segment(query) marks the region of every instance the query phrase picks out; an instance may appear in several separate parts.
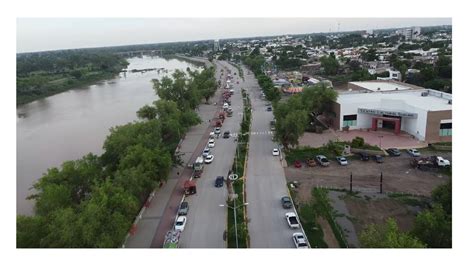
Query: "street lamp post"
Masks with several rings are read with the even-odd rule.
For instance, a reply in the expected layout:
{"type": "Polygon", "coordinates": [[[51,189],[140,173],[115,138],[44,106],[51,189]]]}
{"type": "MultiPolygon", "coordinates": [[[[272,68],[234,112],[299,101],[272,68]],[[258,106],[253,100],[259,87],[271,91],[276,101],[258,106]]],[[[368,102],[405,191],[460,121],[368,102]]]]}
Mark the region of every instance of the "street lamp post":
{"type": "Polygon", "coordinates": [[[236,207],[235,198],[236,198],[234,195],[233,203],[233,207],[231,206],[226,205],[222,204],[218,206],[223,207],[227,207],[233,209],[234,217],[234,223],[235,239],[235,243],[237,249],[238,247],[238,238],[237,223],[236,212],[237,208],[238,208],[249,205],[247,204],[249,203],[245,203],[241,205],[237,206],[236,207]]]}

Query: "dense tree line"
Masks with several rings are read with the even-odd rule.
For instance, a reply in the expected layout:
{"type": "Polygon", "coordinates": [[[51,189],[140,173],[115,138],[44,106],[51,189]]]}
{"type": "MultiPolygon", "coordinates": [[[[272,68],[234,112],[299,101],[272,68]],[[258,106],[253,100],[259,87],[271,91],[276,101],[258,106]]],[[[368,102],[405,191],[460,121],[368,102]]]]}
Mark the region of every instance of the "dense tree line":
{"type": "Polygon", "coordinates": [[[187,95],[198,95],[195,97],[205,97],[207,91],[203,87],[213,85],[210,89],[215,90],[215,79],[210,68],[200,73],[191,71],[186,76],[183,71],[173,74],[174,80],[165,77],[155,82],[154,89],[161,99],[157,101],[151,106],[145,106],[136,113],[143,120],[112,128],[103,145],[105,152],[100,156],[89,154],[78,160],[64,162],[60,168],[52,168],[34,184],[36,193],[29,197],[35,200],[35,216],[17,216],[17,247],[116,247],[120,246],[135,217],[151,191],[161,182],[166,181],[169,172],[174,164],[180,163],[180,159],[176,157],[175,150],[180,139],[191,126],[200,123],[200,119],[193,109],[198,103],[199,99],[189,99],[187,95]],[[177,93],[170,93],[171,89],[177,89],[177,93]]]}
{"type": "Polygon", "coordinates": [[[83,85],[107,78],[110,78],[117,74],[129,64],[123,57],[106,52],[101,53],[79,50],[66,50],[61,51],[33,53],[17,55],[17,104],[22,104],[55,94],[72,88],[78,86],[83,85]]]}

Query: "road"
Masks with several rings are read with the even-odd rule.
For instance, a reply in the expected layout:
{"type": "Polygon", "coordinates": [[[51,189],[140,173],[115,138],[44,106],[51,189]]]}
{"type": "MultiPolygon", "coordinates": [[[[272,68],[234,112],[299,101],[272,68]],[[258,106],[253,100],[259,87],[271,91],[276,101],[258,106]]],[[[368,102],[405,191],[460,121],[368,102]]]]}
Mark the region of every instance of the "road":
{"type": "MultiPolygon", "coordinates": [[[[189,211],[187,215],[187,223],[180,239],[180,248],[226,248],[226,242],[223,235],[227,225],[227,208],[218,206],[221,204],[226,204],[227,196],[227,191],[226,186],[218,188],[214,187],[215,178],[218,176],[226,176],[232,166],[234,158],[237,143],[233,140],[240,129],[240,123],[242,119],[242,106],[243,104],[239,84],[236,84],[236,80],[241,80],[236,74],[234,77],[233,83],[235,92],[231,99],[233,112],[233,116],[226,118],[221,129],[221,137],[216,140],[215,148],[211,148],[211,152],[215,157],[213,163],[205,165],[201,178],[195,179],[197,184],[197,194],[184,198],[189,204],[189,211]],[[231,132],[231,137],[227,139],[222,138],[223,132],[228,130],[231,132]]],[[[237,72],[235,68],[224,62],[216,62],[218,79],[220,77],[221,69],[225,68],[232,69],[231,73],[237,72]]],[[[226,81],[221,79],[224,85],[226,81]]],[[[217,93],[222,93],[219,89],[217,93]]]]}
{"type": "Polygon", "coordinates": [[[249,153],[246,176],[247,176],[246,184],[247,202],[248,202],[247,211],[249,219],[248,227],[249,231],[251,248],[290,248],[295,247],[292,238],[292,234],[300,230],[290,229],[285,218],[285,213],[292,210],[283,209],[280,202],[281,197],[288,194],[286,186],[286,181],[284,171],[279,156],[272,156],[272,149],[278,147],[277,143],[272,141],[273,134],[269,134],[270,126],[270,122],[273,118],[273,113],[270,111],[266,111],[265,101],[260,99],[260,95],[261,91],[253,74],[249,74],[247,69],[243,67],[245,78],[244,87],[249,88],[253,111],[252,118],[249,153]]]}

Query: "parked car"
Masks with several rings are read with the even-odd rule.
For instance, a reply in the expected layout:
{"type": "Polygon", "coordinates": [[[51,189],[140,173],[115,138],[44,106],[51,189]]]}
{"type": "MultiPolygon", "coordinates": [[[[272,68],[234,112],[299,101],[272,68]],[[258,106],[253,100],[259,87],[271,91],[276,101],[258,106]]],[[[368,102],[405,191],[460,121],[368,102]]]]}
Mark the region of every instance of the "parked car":
{"type": "Polygon", "coordinates": [[[210,149],[211,148],[207,147],[203,150],[203,157],[206,158],[210,153],[210,149]]]}
{"type": "Polygon", "coordinates": [[[363,161],[368,161],[370,159],[368,154],[364,152],[360,152],[362,153],[359,153],[360,159],[363,161]]]}
{"type": "Polygon", "coordinates": [[[321,166],[329,166],[330,163],[326,156],[322,155],[318,155],[317,154],[316,159],[321,166]]]}
{"type": "Polygon", "coordinates": [[[310,158],[309,157],[306,161],[307,166],[311,167],[315,167],[316,165],[316,161],[314,159],[310,158]]]}
{"type": "Polygon", "coordinates": [[[287,209],[292,208],[292,204],[291,199],[287,196],[283,196],[281,199],[281,203],[283,208],[287,209]]]}
{"type": "Polygon", "coordinates": [[[217,176],[215,180],[215,187],[222,187],[224,183],[224,177],[222,176],[217,176]]]}
{"type": "Polygon", "coordinates": [[[229,105],[226,101],[223,105],[223,108],[226,109],[230,106],[229,105]]]}
{"type": "Polygon", "coordinates": [[[400,156],[401,154],[399,149],[395,148],[389,148],[388,150],[387,148],[387,153],[391,156],[400,156]]]}
{"type": "Polygon", "coordinates": [[[272,107],[270,106],[265,109],[268,111],[272,111],[272,107]]]}
{"type": "Polygon", "coordinates": [[[410,155],[414,157],[418,157],[422,155],[421,154],[417,149],[411,148],[412,149],[408,149],[407,151],[410,155]]]}
{"type": "Polygon", "coordinates": [[[214,155],[208,154],[210,155],[207,155],[205,159],[205,163],[208,164],[212,163],[213,159],[214,159],[214,155]]]}
{"type": "Polygon", "coordinates": [[[215,129],[214,127],[214,133],[216,134],[220,134],[221,130],[221,128],[220,127],[216,127],[215,129]]]}
{"type": "Polygon", "coordinates": [[[180,216],[188,215],[187,214],[189,209],[189,205],[188,202],[184,201],[182,202],[181,203],[179,207],[178,214],[180,216]]]}
{"type": "Polygon", "coordinates": [[[279,149],[278,148],[274,148],[272,151],[272,155],[275,156],[279,156],[280,154],[279,149]]]}
{"type": "Polygon", "coordinates": [[[186,216],[178,216],[178,217],[175,222],[174,229],[178,231],[178,230],[180,231],[184,231],[184,230],[186,223],[186,216]]]}
{"type": "Polygon", "coordinates": [[[299,224],[296,214],[293,212],[289,212],[285,214],[285,216],[287,220],[288,224],[290,227],[291,228],[298,228],[300,227],[299,224]]]}
{"type": "Polygon", "coordinates": [[[348,165],[348,160],[346,158],[342,156],[338,156],[337,158],[336,156],[336,159],[340,165],[344,165],[342,166],[348,165]]]}
{"type": "Polygon", "coordinates": [[[302,166],[301,162],[299,160],[295,160],[294,163],[294,167],[297,168],[301,168],[302,166]]]}
{"type": "Polygon", "coordinates": [[[225,131],[223,135],[223,138],[229,138],[230,136],[230,131],[225,131]]]}
{"type": "Polygon", "coordinates": [[[303,234],[300,232],[298,232],[293,234],[293,240],[296,248],[309,248],[307,241],[303,234]]]}
{"type": "Polygon", "coordinates": [[[208,143],[208,147],[211,148],[215,147],[215,140],[213,139],[209,139],[208,143]]]}
{"type": "Polygon", "coordinates": [[[374,157],[373,155],[374,160],[378,163],[383,163],[384,161],[384,160],[383,156],[379,155],[375,155],[374,157]]]}
{"type": "Polygon", "coordinates": [[[450,166],[450,161],[439,156],[436,156],[436,162],[438,166],[442,167],[446,167],[450,166]]]}

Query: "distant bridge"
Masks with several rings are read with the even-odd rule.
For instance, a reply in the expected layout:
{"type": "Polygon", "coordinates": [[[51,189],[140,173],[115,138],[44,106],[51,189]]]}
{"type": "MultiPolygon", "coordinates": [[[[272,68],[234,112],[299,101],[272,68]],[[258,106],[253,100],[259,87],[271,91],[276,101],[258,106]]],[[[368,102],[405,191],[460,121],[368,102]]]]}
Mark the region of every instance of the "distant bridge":
{"type": "Polygon", "coordinates": [[[136,56],[151,55],[162,56],[163,51],[161,50],[139,50],[137,51],[117,52],[115,54],[123,56],[136,56]]]}

